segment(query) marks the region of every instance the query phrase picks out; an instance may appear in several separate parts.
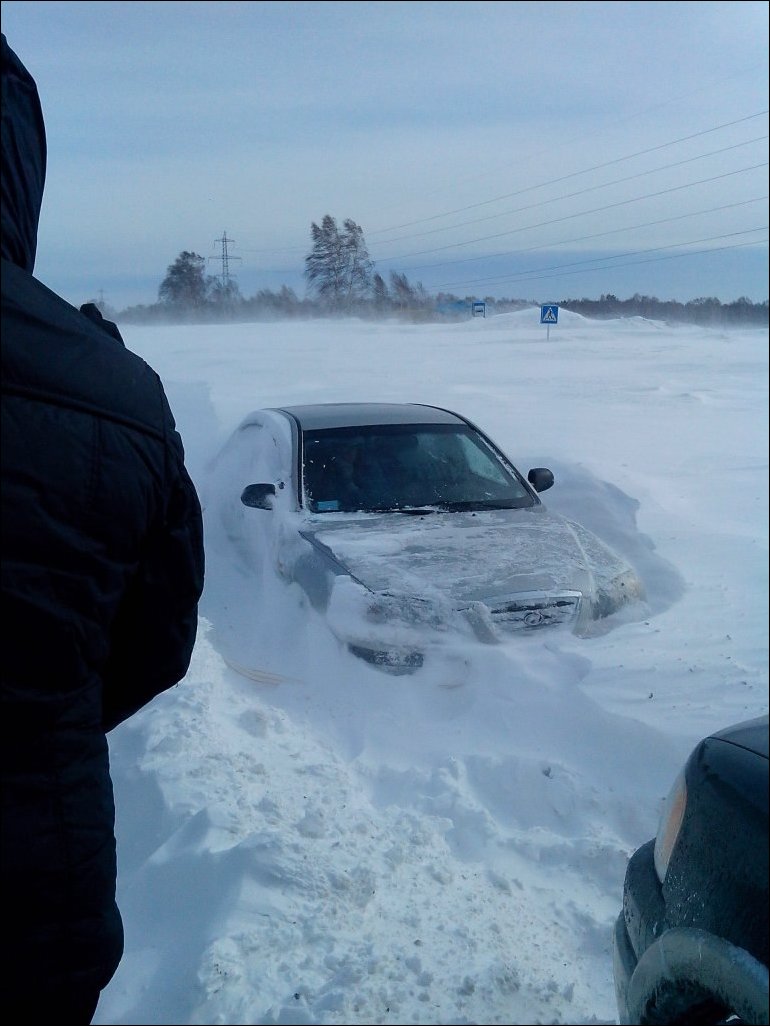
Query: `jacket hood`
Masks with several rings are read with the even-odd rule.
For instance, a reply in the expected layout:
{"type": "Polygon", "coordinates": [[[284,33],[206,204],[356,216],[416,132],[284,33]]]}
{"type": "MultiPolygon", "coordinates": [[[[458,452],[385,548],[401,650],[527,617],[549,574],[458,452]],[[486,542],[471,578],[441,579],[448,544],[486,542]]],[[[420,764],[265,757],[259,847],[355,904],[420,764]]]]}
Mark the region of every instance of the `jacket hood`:
{"type": "Polygon", "coordinates": [[[2,257],[30,273],[34,270],[39,218],[44,188],[47,152],[43,116],[35,81],[9,45],[2,33],[2,111],[1,238],[2,257]]]}

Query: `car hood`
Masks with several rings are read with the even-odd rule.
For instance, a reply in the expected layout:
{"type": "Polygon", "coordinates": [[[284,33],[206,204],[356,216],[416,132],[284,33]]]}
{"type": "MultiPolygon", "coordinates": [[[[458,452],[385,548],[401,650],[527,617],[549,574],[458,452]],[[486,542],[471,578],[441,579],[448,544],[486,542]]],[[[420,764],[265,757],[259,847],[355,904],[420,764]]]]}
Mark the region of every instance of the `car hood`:
{"type": "Polygon", "coordinates": [[[769,717],[765,715],[760,717],[733,725],[710,736],[716,739],[728,742],[761,756],[767,760],[769,756],[769,717]]]}
{"type": "Polygon", "coordinates": [[[475,602],[492,603],[520,593],[547,592],[569,589],[590,597],[629,567],[620,557],[582,527],[541,507],[470,512],[433,512],[423,515],[397,513],[318,516],[303,530],[302,535],[372,592],[436,596],[458,605],[475,602]]]}

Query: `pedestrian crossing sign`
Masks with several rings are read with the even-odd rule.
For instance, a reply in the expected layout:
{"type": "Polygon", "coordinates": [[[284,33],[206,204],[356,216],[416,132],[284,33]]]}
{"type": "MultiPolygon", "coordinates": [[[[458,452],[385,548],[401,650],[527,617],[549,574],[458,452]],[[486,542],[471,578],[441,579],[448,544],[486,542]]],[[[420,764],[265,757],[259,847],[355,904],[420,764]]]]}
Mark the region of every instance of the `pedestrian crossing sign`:
{"type": "Polygon", "coordinates": [[[541,310],[540,323],[549,325],[558,323],[558,315],[559,307],[555,304],[546,304],[541,306],[541,310]]]}

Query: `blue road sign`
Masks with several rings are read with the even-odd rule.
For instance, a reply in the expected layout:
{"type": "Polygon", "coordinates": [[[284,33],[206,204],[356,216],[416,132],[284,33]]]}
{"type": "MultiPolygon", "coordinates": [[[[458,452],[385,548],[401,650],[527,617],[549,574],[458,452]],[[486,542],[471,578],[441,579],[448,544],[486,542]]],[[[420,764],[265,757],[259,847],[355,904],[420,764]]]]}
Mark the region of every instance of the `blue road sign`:
{"type": "Polygon", "coordinates": [[[558,323],[558,316],[559,306],[556,304],[545,304],[541,306],[540,323],[549,325],[558,323]]]}

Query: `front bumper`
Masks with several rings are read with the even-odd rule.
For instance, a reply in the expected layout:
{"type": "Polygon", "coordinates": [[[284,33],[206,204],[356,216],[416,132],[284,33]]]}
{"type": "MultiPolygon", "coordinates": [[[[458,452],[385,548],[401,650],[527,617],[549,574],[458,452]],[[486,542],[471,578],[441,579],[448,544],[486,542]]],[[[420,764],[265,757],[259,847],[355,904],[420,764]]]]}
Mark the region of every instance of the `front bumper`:
{"type": "Polygon", "coordinates": [[[327,614],[332,630],[353,654],[381,670],[394,674],[409,674],[420,668],[430,654],[444,648],[452,635],[471,637],[485,644],[497,644],[518,633],[559,626],[574,627],[583,608],[583,597],[580,591],[520,592],[486,602],[474,601],[456,607],[413,596],[383,593],[372,596],[357,596],[360,604],[352,609],[361,616],[350,615],[350,606],[339,605],[345,615],[344,620],[333,612],[327,614]]]}
{"type": "Polygon", "coordinates": [[[664,929],[665,904],[653,861],[654,843],[653,839],[641,846],[632,856],[626,870],[623,897],[623,908],[616,921],[613,938],[613,963],[615,990],[620,1023],[629,1023],[627,999],[629,984],[641,956],[656,939],[664,929]]]}
{"type": "Polygon", "coordinates": [[[705,994],[720,1008],[727,1009],[743,1023],[768,1023],[768,968],[743,949],[710,932],[693,926],[668,926],[662,891],[653,863],[654,840],[642,846],[629,861],[624,882],[623,909],[616,921],[613,936],[613,969],[619,1023],[626,1026],[640,1023],[686,1021],[687,1010],[681,995],[696,994],[701,1002],[705,994]]]}
{"type": "Polygon", "coordinates": [[[405,648],[380,649],[348,642],[348,650],[357,657],[385,672],[396,675],[406,675],[414,672],[422,666],[425,658],[423,653],[415,649],[405,648]]]}
{"type": "Polygon", "coordinates": [[[628,989],[631,978],[638,963],[636,955],[631,945],[622,911],[616,919],[613,934],[613,968],[616,1003],[618,1009],[619,1023],[628,1023],[628,989]]]}

